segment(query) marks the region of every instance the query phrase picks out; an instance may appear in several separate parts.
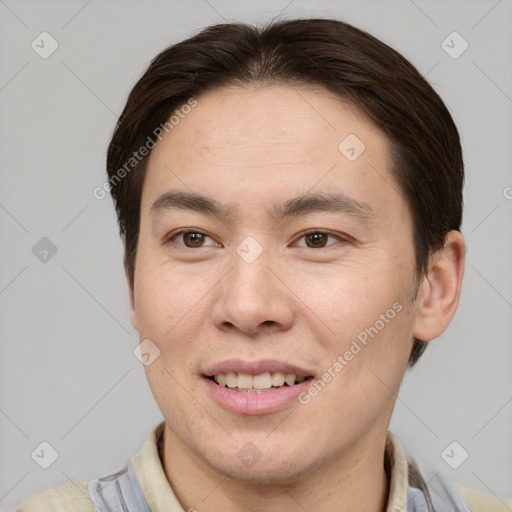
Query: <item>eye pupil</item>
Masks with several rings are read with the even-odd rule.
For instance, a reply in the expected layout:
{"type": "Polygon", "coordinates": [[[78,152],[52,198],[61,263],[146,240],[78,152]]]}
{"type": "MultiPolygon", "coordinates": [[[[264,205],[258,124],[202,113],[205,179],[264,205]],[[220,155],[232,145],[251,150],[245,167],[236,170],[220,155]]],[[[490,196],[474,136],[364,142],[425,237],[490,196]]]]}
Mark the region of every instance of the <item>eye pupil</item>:
{"type": "Polygon", "coordinates": [[[187,246],[195,247],[199,247],[201,246],[203,241],[204,241],[204,235],[200,233],[193,233],[189,232],[184,234],[184,239],[187,246]]]}
{"type": "Polygon", "coordinates": [[[325,233],[321,233],[317,232],[318,233],[310,233],[306,235],[305,236],[306,239],[308,244],[311,243],[313,247],[324,247],[326,242],[327,242],[327,236],[325,233]]]}

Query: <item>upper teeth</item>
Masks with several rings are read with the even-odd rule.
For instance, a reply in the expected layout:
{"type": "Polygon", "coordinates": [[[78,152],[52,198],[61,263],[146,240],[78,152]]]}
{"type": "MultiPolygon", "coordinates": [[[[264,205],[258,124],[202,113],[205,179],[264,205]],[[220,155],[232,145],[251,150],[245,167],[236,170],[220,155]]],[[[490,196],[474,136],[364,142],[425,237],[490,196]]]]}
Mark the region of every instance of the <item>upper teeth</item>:
{"type": "Polygon", "coordinates": [[[289,386],[305,381],[305,377],[297,378],[295,374],[287,374],[280,372],[267,372],[254,376],[242,373],[234,373],[230,372],[226,374],[220,374],[214,375],[214,379],[219,385],[231,388],[250,389],[269,389],[273,386],[283,386],[285,382],[289,386]]]}

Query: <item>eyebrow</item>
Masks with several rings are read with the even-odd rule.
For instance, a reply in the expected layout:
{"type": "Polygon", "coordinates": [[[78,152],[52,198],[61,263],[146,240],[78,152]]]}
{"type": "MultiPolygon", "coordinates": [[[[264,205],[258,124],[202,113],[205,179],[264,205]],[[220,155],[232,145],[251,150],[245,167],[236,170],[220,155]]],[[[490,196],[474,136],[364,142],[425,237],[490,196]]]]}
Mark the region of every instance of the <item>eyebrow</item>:
{"type": "MultiPolygon", "coordinates": [[[[276,221],[280,221],[286,218],[299,216],[319,212],[342,213],[361,220],[367,220],[373,216],[373,209],[366,203],[339,193],[306,193],[306,194],[293,198],[281,203],[274,204],[267,212],[268,217],[276,221]]],[[[161,195],[155,200],[150,208],[150,216],[154,217],[165,211],[176,209],[189,210],[212,215],[228,220],[236,216],[234,209],[220,203],[212,198],[199,194],[182,191],[168,191],[161,195]]]]}

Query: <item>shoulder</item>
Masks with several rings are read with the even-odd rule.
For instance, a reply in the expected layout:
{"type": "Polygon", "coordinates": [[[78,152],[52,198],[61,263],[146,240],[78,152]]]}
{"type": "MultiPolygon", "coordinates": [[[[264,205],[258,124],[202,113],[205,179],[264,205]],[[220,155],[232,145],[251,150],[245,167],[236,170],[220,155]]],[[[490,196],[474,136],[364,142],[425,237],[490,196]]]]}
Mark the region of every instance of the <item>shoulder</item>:
{"type": "Polygon", "coordinates": [[[467,504],[471,512],[512,512],[512,501],[508,500],[502,499],[494,495],[485,493],[471,488],[466,487],[456,482],[454,482],[458,490],[467,504]]]}
{"type": "Polygon", "coordinates": [[[15,512],[95,512],[95,507],[90,498],[87,488],[87,481],[77,481],[73,482],[69,482],[49,488],[45,490],[27,497],[17,509],[15,512]]]}

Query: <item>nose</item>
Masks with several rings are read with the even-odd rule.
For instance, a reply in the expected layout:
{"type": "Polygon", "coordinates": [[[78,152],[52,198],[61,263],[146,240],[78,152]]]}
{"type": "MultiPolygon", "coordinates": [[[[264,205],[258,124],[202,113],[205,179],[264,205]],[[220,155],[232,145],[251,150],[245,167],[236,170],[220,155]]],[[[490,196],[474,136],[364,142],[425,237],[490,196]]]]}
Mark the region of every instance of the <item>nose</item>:
{"type": "Polygon", "coordinates": [[[284,276],[280,274],[278,265],[264,252],[254,261],[250,262],[246,261],[237,253],[233,253],[233,265],[231,270],[221,282],[217,292],[218,296],[213,309],[213,322],[218,329],[226,331],[239,331],[252,337],[262,334],[287,330],[292,326],[294,319],[293,294],[286,286],[284,276]]]}

